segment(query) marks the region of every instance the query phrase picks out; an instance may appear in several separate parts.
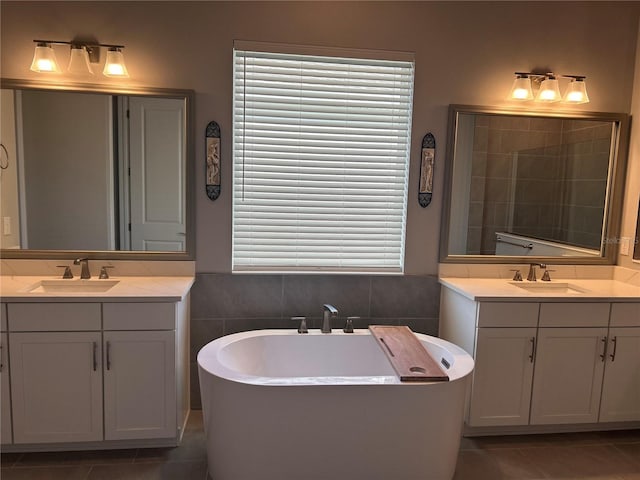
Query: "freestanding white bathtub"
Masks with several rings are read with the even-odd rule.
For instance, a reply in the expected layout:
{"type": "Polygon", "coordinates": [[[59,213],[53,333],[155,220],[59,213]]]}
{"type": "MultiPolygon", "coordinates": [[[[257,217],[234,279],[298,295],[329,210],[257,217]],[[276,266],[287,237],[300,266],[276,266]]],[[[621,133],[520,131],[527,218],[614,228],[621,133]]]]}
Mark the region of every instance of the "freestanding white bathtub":
{"type": "Polygon", "coordinates": [[[238,333],[219,338],[204,346],[198,354],[198,362],[209,470],[213,480],[450,480],[454,474],[461,436],[467,381],[473,368],[473,359],[460,348],[439,338],[416,334],[437,361],[447,363],[448,382],[401,383],[384,354],[368,330],[357,330],[349,335],[342,332],[298,334],[296,330],[262,330],[238,333]]]}

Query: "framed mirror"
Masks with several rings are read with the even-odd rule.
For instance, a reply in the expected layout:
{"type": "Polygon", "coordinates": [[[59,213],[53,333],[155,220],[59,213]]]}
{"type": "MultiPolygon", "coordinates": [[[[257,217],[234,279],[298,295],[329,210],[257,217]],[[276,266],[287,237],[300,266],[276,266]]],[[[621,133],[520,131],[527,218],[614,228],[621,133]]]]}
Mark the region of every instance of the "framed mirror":
{"type": "Polygon", "coordinates": [[[633,239],[634,248],[633,259],[639,261],[640,261],[640,201],[639,201],[637,222],[635,236],[633,239]]]}
{"type": "Polygon", "coordinates": [[[97,259],[132,259],[193,260],[195,243],[193,178],[194,159],[193,118],[194,92],[189,90],[119,88],[111,85],[99,86],[81,84],[65,85],[2,79],[2,117],[0,123],[1,142],[7,155],[7,168],[2,168],[2,258],[69,258],[82,255],[97,259]]]}
{"type": "Polygon", "coordinates": [[[543,112],[517,111],[477,106],[451,105],[449,111],[448,144],[445,177],[445,205],[441,230],[440,257],[443,262],[478,263],[503,263],[614,264],[620,223],[628,138],[629,120],[627,114],[547,111],[543,112]]]}

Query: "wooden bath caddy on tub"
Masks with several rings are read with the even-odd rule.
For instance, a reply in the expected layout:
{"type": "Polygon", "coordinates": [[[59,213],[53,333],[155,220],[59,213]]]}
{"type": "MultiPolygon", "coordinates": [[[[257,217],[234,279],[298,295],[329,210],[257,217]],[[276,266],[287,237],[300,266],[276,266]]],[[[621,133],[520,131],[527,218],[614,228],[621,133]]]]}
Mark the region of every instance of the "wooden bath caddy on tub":
{"type": "Polygon", "coordinates": [[[369,329],[373,336],[384,352],[402,382],[449,381],[449,378],[410,329],[405,326],[378,326],[370,325],[369,329]]]}

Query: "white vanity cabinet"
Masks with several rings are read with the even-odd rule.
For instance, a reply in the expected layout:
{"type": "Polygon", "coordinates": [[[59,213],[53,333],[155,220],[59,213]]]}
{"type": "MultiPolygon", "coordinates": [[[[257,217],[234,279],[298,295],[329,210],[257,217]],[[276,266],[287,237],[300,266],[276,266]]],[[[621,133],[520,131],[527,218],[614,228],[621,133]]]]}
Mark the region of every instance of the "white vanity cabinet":
{"type": "Polygon", "coordinates": [[[605,365],[604,378],[599,420],[601,422],[640,421],[640,303],[613,303],[611,309],[611,317],[608,335],[608,346],[605,365]]]}
{"type": "Polygon", "coordinates": [[[540,311],[535,378],[533,386],[530,423],[534,425],[555,424],[593,423],[598,421],[598,417],[604,367],[610,304],[606,303],[541,303],[540,311]]]}
{"type": "Polygon", "coordinates": [[[619,428],[629,421],[632,428],[636,428],[640,419],[640,302],[612,302],[604,300],[580,301],[554,298],[550,301],[533,301],[524,298],[474,300],[455,289],[444,286],[441,291],[440,336],[459,345],[474,357],[475,365],[467,405],[466,434],[566,431],[579,424],[581,428],[619,428]]]}
{"type": "Polygon", "coordinates": [[[26,303],[8,305],[11,377],[12,410],[14,443],[21,444],[98,441],[103,438],[102,421],[101,316],[99,303],[26,303]]]}
{"type": "Polygon", "coordinates": [[[104,418],[105,424],[105,440],[119,440],[137,438],[164,438],[176,436],[177,416],[176,363],[176,305],[169,303],[113,303],[104,305],[104,380],[105,402],[104,418]]]}
{"type": "Polygon", "coordinates": [[[473,354],[475,358],[474,379],[472,388],[468,422],[470,426],[517,425],[524,425],[528,424],[534,361],[536,336],[536,327],[538,319],[538,305],[534,303],[486,303],[478,304],[476,321],[477,335],[473,354]]]}
{"type": "Polygon", "coordinates": [[[13,421],[13,443],[8,451],[46,450],[46,446],[56,442],[56,450],[71,444],[73,449],[92,448],[146,446],[174,446],[180,443],[189,408],[189,344],[188,325],[189,305],[188,296],[181,301],[115,302],[8,302],[7,311],[11,372],[10,386],[11,402],[5,402],[4,395],[9,391],[3,370],[3,444],[10,444],[4,437],[5,415],[13,421]]]}
{"type": "Polygon", "coordinates": [[[6,306],[3,302],[0,306],[0,396],[0,444],[8,444],[12,443],[11,401],[10,398],[9,373],[8,340],[7,331],[6,310],[6,306]]]}

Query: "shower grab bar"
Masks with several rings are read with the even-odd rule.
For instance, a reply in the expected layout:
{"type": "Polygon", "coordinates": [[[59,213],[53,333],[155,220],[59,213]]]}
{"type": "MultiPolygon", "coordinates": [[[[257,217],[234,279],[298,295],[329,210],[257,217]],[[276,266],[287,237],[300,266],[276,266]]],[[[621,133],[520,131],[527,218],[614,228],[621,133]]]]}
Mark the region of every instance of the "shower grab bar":
{"type": "Polygon", "coordinates": [[[527,249],[533,249],[534,245],[532,243],[524,244],[519,243],[510,241],[509,240],[505,240],[499,236],[496,236],[496,241],[520,247],[527,249]]]}

